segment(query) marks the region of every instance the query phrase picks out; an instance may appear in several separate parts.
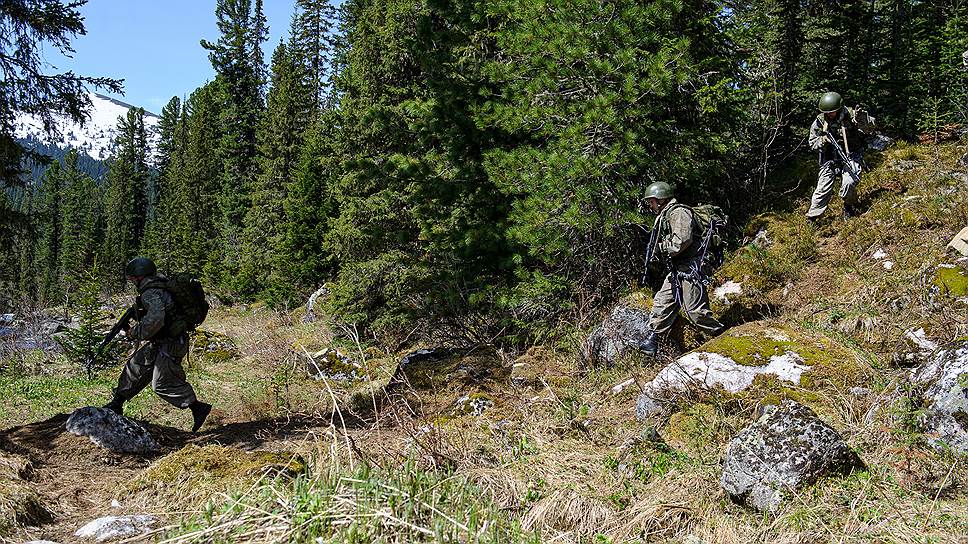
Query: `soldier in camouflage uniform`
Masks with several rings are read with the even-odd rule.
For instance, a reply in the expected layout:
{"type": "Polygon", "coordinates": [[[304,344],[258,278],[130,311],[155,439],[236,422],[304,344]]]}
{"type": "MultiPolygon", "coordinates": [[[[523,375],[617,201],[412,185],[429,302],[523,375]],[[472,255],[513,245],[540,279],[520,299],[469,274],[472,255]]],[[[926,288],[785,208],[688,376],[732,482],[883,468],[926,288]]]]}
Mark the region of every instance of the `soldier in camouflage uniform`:
{"type": "Polygon", "coordinates": [[[856,215],[857,195],[856,182],[846,169],[849,168],[860,175],[863,156],[862,151],[865,145],[864,132],[870,129],[871,118],[862,110],[845,107],[841,95],[834,92],[827,92],[821,98],[818,105],[821,112],[810,126],[809,143],[811,149],[818,151],[820,167],[817,185],[811,200],[811,205],[805,216],[811,220],[817,220],[828,208],[838,174],[841,178],[840,194],[844,202],[844,215],[848,217],[856,215]],[[851,164],[844,164],[833,145],[829,140],[827,134],[832,135],[848,157],[851,164]]]}
{"type": "Polygon", "coordinates": [[[670,185],[661,181],[649,185],[646,194],[652,211],[657,214],[655,227],[659,236],[658,250],[664,255],[670,268],[661,287],[655,294],[650,317],[651,332],[639,348],[649,355],[655,355],[658,350],[659,338],[671,329],[677,317],[677,312],[681,306],[689,321],[709,335],[718,335],[724,327],[712,314],[707,290],[702,283],[689,276],[697,259],[701,241],[696,238],[697,225],[691,208],[677,202],[670,185]]]}
{"type": "Polygon", "coordinates": [[[158,396],[179,409],[190,409],[193,416],[193,433],[201,427],[212,408],[210,404],[198,401],[192,386],[188,383],[181,361],[189,351],[189,342],[187,332],[173,337],[166,333],[166,317],[173,315],[174,305],[172,297],[164,288],[166,279],[157,273],[156,267],[150,259],[139,257],[128,262],[125,273],[127,279],[136,285],[138,292],[138,324],[126,331],[127,337],[138,342],[146,341],[127,362],[114,390],[114,399],[105,407],[121,415],[124,401],[129,400],[150,384],[158,396]]]}

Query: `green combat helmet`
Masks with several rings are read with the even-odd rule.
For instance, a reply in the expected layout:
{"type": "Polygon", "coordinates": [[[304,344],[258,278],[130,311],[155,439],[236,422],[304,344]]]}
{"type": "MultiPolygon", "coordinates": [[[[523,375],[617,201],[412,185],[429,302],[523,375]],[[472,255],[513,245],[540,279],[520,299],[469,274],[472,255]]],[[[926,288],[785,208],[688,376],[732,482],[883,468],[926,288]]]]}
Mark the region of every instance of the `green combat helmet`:
{"type": "Polygon", "coordinates": [[[819,101],[818,107],[821,112],[826,113],[830,113],[838,111],[842,108],[843,100],[840,94],[836,92],[827,92],[822,95],[819,101]]]}
{"type": "Polygon", "coordinates": [[[668,199],[673,197],[673,189],[671,185],[665,182],[654,182],[647,187],[645,198],[655,198],[661,200],[668,199]]]}
{"type": "Polygon", "coordinates": [[[128,262],[125,268],[125,275],[134,277],[141,276],[147,276],[154,275],[157,271],[156,266],[152,260],[144,257],[139,256],[132,259],[128,262]]]}

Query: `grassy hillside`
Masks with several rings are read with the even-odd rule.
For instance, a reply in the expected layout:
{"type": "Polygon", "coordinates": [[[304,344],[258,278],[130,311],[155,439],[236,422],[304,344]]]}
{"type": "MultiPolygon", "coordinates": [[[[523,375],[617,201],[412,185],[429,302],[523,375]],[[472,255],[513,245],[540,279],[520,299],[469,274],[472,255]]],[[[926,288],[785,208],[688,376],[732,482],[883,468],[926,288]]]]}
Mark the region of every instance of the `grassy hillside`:
{"type": "MultiPolygon", "coordinates": [[[[937,146],[898,145],[870,159],[872,169],[861,187],[861,217],[839,219],[839,201],[818,225],[802,218],[816,166],[804,163],[773,180],[785,206],[752,218],[744,229],[749,242],[732,253],[716,281],[738,281],[744,291],[714,308],[734,329],[706,346],[750,365],[788,341],[811,359],[813,371],[797,386],[765,380],[744,393],[683,396],[675,413],[646,426],[634,419],[637,391],[668,362],[634,357],[611,369],[582,368],[575,345],[536,346],[521,354],[482,349],[455,352],[434,363],[411,367],[408,386],[389,386],[402,353],[388,353],[355,336],[355,329],[322,323],[308,324],[255,307],[218,309],[211,316],[187,366],[200,397],[217,405],[211,421],[197,437],[185,434],[191,419],[144,392],[128,411],[164,438],[162,458],[99,464],[106,477],[103,487],[77,491],[120,500],[124,513],[161,512],[167,525],[151,537],[171,542],[354,542],[469,541],[492,542],[684,542],[691,535],[706,542],[964,542],[968,537],[968,462],[930,447],[917,421],[920,408],[907,395],[906,371],[918,351],[906,333],[917,330],[939,345],[968,337],[968,263],[945,251],[945,245],[968,221],[968,172],[957,160],[968,152],[964,143],[937,146]],[[776,515],[764,516],[729,502],[718,484],[726,442],[752,420],[760,406],[791,397],[809,405],[843,435],[867,468],[821,481],[793,498],[776,515]],[[305,371],[309,355],[333,347],[360,364],[354,381],[310,380],[305,371]],[[617,393],[612,387],[631,379],[635,382],[617,393]]],[[[82,405],[107,402],[117,367],[87,380],[67,362],[36,353],[5,361],[0,372],[0,412],[7,427],[0,448],[38,430],[31,426],[82,405]]],[[[36,528],[16,528],[15,508],[2,509],[10,535],[66,539],[79,522],[116,510],[105,504],[71,508],[44,491],[71,474],[41,473],[25,482],[38,488],[55,521],[36,528]]],[[[346,374],[345,364],[321,354],[316,361],[334,374],[346,374]]],[[[687,331],[680,340],[687,350],[704,341],[687,331]]],[[[649,292],[625,296],[632,304],[648,304],[649,292]]],[[[44,449],[10,452],[35,460],[44,449]]],[[[0,480],[0,505],[9,502],[0,480]]]]}

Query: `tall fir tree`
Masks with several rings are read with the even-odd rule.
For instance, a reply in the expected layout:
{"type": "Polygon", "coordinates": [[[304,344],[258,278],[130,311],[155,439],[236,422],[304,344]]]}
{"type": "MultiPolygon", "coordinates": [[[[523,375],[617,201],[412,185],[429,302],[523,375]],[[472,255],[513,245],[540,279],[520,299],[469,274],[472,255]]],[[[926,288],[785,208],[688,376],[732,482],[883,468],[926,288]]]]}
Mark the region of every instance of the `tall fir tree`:
{"type": "Polygon", "coordinates": [[[103,271],[109,288],[123,288],[123,277],[120,272],[127,260],[135,256],[140,248],[145,231],[147,210],[147,185],[150,172],[148,164],[149,150],[143,109],[133,107],[124,117],[120,118],[109,168],[105,206],[105,234],[102,252],[103,271]]]}
{"type": "Polygon", "coordinates": [[[63,294],[60,271],[61,259],[61,246],[63,238],[64,178],[63,169],[59,161],[55,161],[50,164],[41,181],[37,199],[36,211],[38,222],[37,243],[34,252],[36,257],[33,266],[37,279],[37,298],[42,306],[60,303],[63,294]]]}
{"type": "Polygon", "coordinates": [[[216,6],[217,25],[221,35],[215,44],[204,40],[201,45],[210,51],[209,57],[216,74],[221,96],[220,113],[221,136],[218,149],[222,164],[221,187],[219,198],[222,225],[219,246],[222,264],[222,283],[232,286],[239,270],[244,219],[249,205],[256,171],[256,132],[258,120],[263,106],[261,82],[262,60],[255,58],[257,49],[261,51],[261,40],[264,36],[258,17],[253,14],[252,0],[218,0],[216,6]]]}
{"type": "Polygon", "coordinates": [[[267,109],[261,120],[259,134],[259,162],[260,170],[252,196],[252,202],[246,217],[240,274],[235,287],[241,294],[250,296],[266,289],[280,250],[279,232],[285,222],[284,207],[287,187],[298,159],[306,124],[311,114],[309,94],[305,81],[304,71],[286,44],[280,43],[273,54],[271,87],[268,96],[267,109]]]}
{"type": "Polygon", "coordinates": [[[296,0],[296,9],[291,30],[291,47],[296,58],[300,59],[304,67],[313,102],[313,112],[320,112],[324,108],[333,65],[333,42],[332,29],[336,14],[334,6],[327,0],[296,0]]]}
{"type": "Polygon", "coordinates": [[[65,292],[73,293],[81,286],[76,282],[94,265],[99,249],[98,242],[102,234],[99,229],[101,222],[100,212],[101,208],[99,189],[92,178],[79,170],[77,165],[78,155],[76,151],[70,151],[66,157],[63,169],[62,238],[59,267],[65,292]]]}
{"type": "Polygon", "coordinates": [[[154,201],[149,203],[149,209],[146,221],[146,232],[142,246],[142,253],[153,257],[157,260],[165,259],[170,249],[170,217],[172,202],[172,177],[176,162],[180,165],[181,156],[177,156],[183,146],[183,136],[179,133],[182,111],[182,101],[176,96],[171,99],[162,110],[158,125],[158,137],[155,154],[155,167],[153,172],[155,188],[154,201]]]}

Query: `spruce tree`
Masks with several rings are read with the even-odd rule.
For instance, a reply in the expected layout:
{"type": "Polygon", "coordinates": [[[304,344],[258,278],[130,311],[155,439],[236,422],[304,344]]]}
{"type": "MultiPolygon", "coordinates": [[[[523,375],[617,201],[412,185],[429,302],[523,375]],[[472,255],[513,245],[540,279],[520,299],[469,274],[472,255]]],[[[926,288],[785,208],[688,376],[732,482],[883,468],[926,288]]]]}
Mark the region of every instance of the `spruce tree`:
{"type": "Polygon", "coordinates": [[[102,252],[104,272],[108,288],[123,288],[120,272],[127,261],[138,253],[145,231],[147,204],[147,184],[149,175],[147,135],[144,122],[144,109],[132,108],[119,121],[112,157],[109,163],[105,209],[105,234],[102,252]]]}
{"type": "Polygon", "coordinates": [[[101,205],[98,188],[91,177],[79,171],[77,165],[78,155],[76,151],[71,151],[67,155],[63,169],[62,240],[59,258],[59,267],[65,293],[71,293],[80,287],[75,281],[94,265],[98,249],[99,231],[99,224],[101,205]]]}
{"type": "Polygon", "coordinates": [[[61,246],[63,238],[64,178],[63,169],[59,161],[55,161],[50,164],[41,181],[38,197],[38,204],[36,209],[38,222],[37,243],[34,253],[36,257],[33,266],[37,279],[37,297],[42,306],[55,304],[61,301],[63,294],[61,283],[61,246]]]}
{"type": "Polygon", "coordinates": [[[285,221],[283,205],[286,197],[286,189],[298,159],[306,123],[310,115],[310,104],[301,66],[295,62],[292,53],[284,43],[280,43],[273,54],[272,71],[272,85],[268,95],[267,109],[261,120],[259,134],[259,159],[260,171],[252,196],[251,206],[246,217],[241,269],[234,286],[242,295],[252,295],[267,288],[280,248],[279,232],[285,221]]]}
{"type": "Polygon", "coordinates": [[[217,24],[221,35],[216,43],[202,40],[202,46],[210,51],[209,57],[217,76],[216,81],[220,90],[220,122],[222,134],[218,145],[219,157],[223,165],[219,195],[222,220],[219,246],[222,264],[222,281],[226,283],[237,274],[240,264],[243,222],[250,202],[256,168],[256,129],[262,106],[261,70],[263,60],[255,58],[265,32],[260,29],[262,24],[253,13],[251,0],[218,0],[216,6],[217,24]]]}

